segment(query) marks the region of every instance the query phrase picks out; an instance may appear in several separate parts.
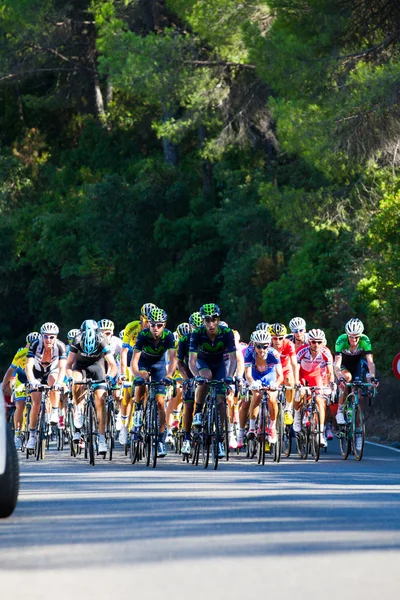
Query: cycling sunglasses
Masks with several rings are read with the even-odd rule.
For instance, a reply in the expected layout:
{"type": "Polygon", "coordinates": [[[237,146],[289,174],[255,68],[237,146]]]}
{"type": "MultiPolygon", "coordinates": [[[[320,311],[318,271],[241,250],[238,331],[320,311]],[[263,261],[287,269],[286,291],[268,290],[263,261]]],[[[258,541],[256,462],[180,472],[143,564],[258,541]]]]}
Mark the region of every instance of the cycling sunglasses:
{"type": "Polygon", "coordinates": [[[165,324],[166,323],[158,322],[156,323],[150,323],[150,327],[156,328],[160,328],[164,326],[165,324]]]}
{"type": "Polygon", "coordinates": [[[310,340],[310,343],[313,344],[321,344],[324,342],[317,340],[319,341],[315,340],[310,340]]]}
{"type": "Polygon", "coordinates": [[[57,336],[55,335],[43,334],[43,338],[46,339],[52,340],[56,338],[57,336]]]}
{"type": "Polygon", "coordinates": [[[284,336],[273,336],[272,338],[273,340],[277,340],[282,341],[284,338],[284,336]]]}
{"type": "Polygon", "coordinates": [[[264,344],[266,345],[262,344],[255,344],[255,347],[258,349],[267,349],[268,347],[268,345],[264,344]]]}
{"type": "Polygon", "coordinates": [[[219,318],[219,316],[218,315],[214,315],[212,316],[206,316],[204,317],[204,321],[208,323],[217,321],[219,318]]]}

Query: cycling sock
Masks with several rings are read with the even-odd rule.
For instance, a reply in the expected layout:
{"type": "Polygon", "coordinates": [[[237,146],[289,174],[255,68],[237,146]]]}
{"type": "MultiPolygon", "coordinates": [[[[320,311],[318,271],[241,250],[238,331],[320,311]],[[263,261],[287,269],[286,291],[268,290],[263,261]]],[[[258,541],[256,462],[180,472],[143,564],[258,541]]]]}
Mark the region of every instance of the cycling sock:
{"type": "Polygon", "coordinates": [[[184,441],[189,441],[191,440],[191,436],[190,432],[184,432],[184,441]]]}

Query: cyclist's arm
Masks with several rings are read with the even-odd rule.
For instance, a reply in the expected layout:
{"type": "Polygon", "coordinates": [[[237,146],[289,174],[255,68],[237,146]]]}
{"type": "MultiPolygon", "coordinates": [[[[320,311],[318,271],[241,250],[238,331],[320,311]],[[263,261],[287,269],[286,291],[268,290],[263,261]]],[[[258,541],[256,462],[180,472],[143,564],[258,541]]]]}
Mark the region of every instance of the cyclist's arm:
{"type": "Polygon", "coordinates": [[[242,378],[244,373],[245,368],[244,363],[244,359],[243,354],[241,350],[236,350],[236,363],[237,361],[236,370],[236,376],[242,378]]]}
{"type": "Polygon", "coordinates": [[[135,377],[140,377],[140,372],[138,366],[139,360],[141,355],[141,351],[139,350],[134,350],[131,362],[131,368],[132,372],[135,377]]]}
{"type": "Polygon", "coordinates": [[[251,365],[247,365],[246,367],[245,365],[245,375],[247,383],[250,385],[254,382],[254,380],[252,376],[252,367],[251,365]]]}
{"type": "Polygon", "coordinates": [[[177,366],[176,349],[171,348],[167,350],[167,357],[169,362],[166,375],[167,377],[172,378],[176,370],[177,366]]]}
{"type": "Polygon", "coordinates": [[[365,357],[367,361],[369,373],[371,377],[375,377],[376,372],[375,368],[375,364],[373,359],[373,355],[372,353],[368,353],[365,357]]]}
{"type": "Polygon", "coordinates": [[[334,367],[334,371],[337,378],[340,379],[341,375],[342,356],[341,354],[337,354],[335,357],[334,367]]]}
{"type": "Polygon", "coordinates": [[[11,364],[10,366],[5,374],[3,378],[2,385],[2,386],[3,391],[6,387],[11,378],[14,371],[14,368],[11,364]]]}
{"type": "Polygon", "coordinates": [[[334,372],[332,364],[328,364],[326,368],[327,368],[327,372],[329,376],[329,379],[330,383],[334,383],[334,372]]]}
{"type": "Polygon", "coordinates": [[[199,376],[199,371],[198,371],[196,363],[197,359],[197,352],[189,352],[189,367],[194,376],[199,376]]]}
{"type": "Polygon", "coordinates": [[[127,359],[129,350],[128,348],[123,346],[120,355],[120,361],[121,371],[121,375],[125,375],[127,366],[127,359]]]}
{"type": "Polygon", "coordinates": [[[76,359],[76,352],[72,351],[71,347],[70,350],[67,360],[66,369],[66,373],[68,377],[72,377],[72,370],[74,363],[76,359]]]}
{"type": "Polygon", "coordinates": [[[276,387],[280,386],[283,382],[284,379],[282,365],[283,364],[279,363],[275,365],[275,369],[277,377],[275,384],[276,387]]]}
{"type": "Polygon", "coordinates": [[[59,372],[56,384],[62,384],[64,381],[66,374],[66,366],[67,362],[66,358],[62,358],[64,359],[59,359],[59,363],[58,361],[59,367],[59,372]]]}
{"type": "Polygon", "coordinates": [[[294,375],[294,382],[296,386],[299,382],[299,370],[300,366],[298,363],[296,354],[290,356],[290,363],[292,367],[293,377],[294,375]]]}
{"type": "Polygon", "coordinates": [[[229,360],[227,370],[227,377],[233,377],[234,374],[236,369],[237,363],[236,355],[236,351],[229,353],[229,360]]]}
{"type": "Polygon", "coordinates": [[[192,375],[189,371],[187,366],[186,366],[185,362],[179,359],[178,359],[177,363],[179,372],[183,378],[184,379],[189,379],[193,376],[192,375]]]}
{"type": "Polygon", "coordinates": [[[116,377],[118,374],[118,368],[114,357],[111,352],[107,353],[106,353],[104,357],[107,363],[109,368],[107,372],[107,374],[111,377],[116,377]]]}
{"type": "Polygon", "coordinates": [[[25,371],[26,373],[28,382],[32,383],[35,379],[33,372],[34,361],[34,357],[28,357],[26,363],[25,371]]]}

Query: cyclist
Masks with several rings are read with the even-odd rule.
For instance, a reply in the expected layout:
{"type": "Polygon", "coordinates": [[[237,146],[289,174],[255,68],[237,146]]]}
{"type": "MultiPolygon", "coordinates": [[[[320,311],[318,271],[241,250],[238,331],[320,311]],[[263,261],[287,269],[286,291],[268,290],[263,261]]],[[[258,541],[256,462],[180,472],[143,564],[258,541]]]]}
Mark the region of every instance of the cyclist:
{"type": "MultiPolygon", "coordinates": [[[[157,308],[155,304],[151,303],[145,303],[141,308],[140,315],[140,319],[131,322],[127,324],[123,331],[122,344],[122,348],[120,356],[120,370],[121,374],[120,379],[121,382],[126,381],[131,382],[133,378],[132,372],[130,367],[133,354],[133,350],[138,334],[148,327],[148,321],[150,313],[153,309],[157,308]]],[[[128,424],[132,408],[132,389],[130,387],[124,389],[120,412],[121,416],[121,425],[119,435],[119,441],[122,446],[126,445],[128,441],[128,424]]]]}
{"type": "Polygon", "coordinates": [[[289,327],[292,332],[285,337],[293,342],[295,347],[296,352],[308,341],[308,337],[306,331],[306,323],[304,319],[300,317],[293,317],[289,323],[289,327]]]}
{"type": "Polygon", "coordinates": [[[27,380],[25,370],[28,350],[31,343],[40,337],[38,332],[32,332],[26,336],[26,345],[18,350],[4,376],[2,383],[3,392],[7,387],[12,378],[15,377],[13,396],[15,405],[14,420],[14,430],[15,434],[14,439],[16,449],[20,450],[22,446],[21,430],[26,399],[26,385],[27,380]]]}
{"type": "MultiPolygon", "coordinates": [[[[303,385],[324,387],[327,383],[333,389],[334,385],[333,362],[331,351],[323,344],[326,343],[324,331],[317,329],[311,329],[308,334],[308,343],[302,346],[297,353],[297,358],[300,368],[300,380],[303,385]]],[[[327,397],[321,390],[316,399],[320,417],[320,441],[321,447],[327,447],[327,442],[325,435],[325,424],[327,397]]],[[[301,431],[301,414],[300,412],[301,404],[304,399],[304,393],[301,398],[294,401],[295,409],[295,413],[293,429],[296,433],[301,431]]]]}
{"type": "Polygon", "coordinates": [[[164,440],[165,422],[165,405],[166,385],[172,385],[177,362],[174,336],[172,332],[166,329],[167,314],[162,308],[152,308],[149,317],[149,327],[140,332],[136,338],[131,365],[132,372],[134,376],[135,388],[135,412],[134,427],[142,426],[143,402],[145,389],[143,384],[150,379],[161,383],[156,387],[155,398],[158,406],[159,422],[160,426],[157,453],[157,457],[164,457],[167,453],[164,440]],[[166,364],[165,355],[167,353],[168,365],[166,364]]]}
{"type": "Polygon", "coordinates": [[[339,400],[336,420],[339,425],[345,424],[344,409],[344,403],[347,389],[344,383],[350,383],[353,379],[358,379],[362,381],[366,378],[368,382],[378,385],[370,340],[364,333],[364,324],[357,318],[352,318],[345,324],[345,333],[339,336],[335,345],[335,365],[334,363],[335,374],[339,382],[339,400]]]}
{"type": "MultiPolygon", "coordinates": [[[[271,325],[269,330],[271,334],[271,345],[279,353],[281,361],[283,373],[283,383],[287,386],[292,387],[299,383],[299,368],[296,357],[295,345],[290,340],[286,338],[287,330],[284,324],[280,323],[276,323],[271,325]]],[[[286,403],[284,419],[287,426],[293,424],[293,404],[294,390],[287,390],[286,397],[286,403]]]]}
{"type": "MultiPolygon", "coordinates": [[[[260,329],[253,332],[252,337],[255,346],[247,348],[244,358],[246,379],[252,391],[252,397],[249,412],[249,423],[248,438],[251,439],[255,437],[255,425],[260,405],[262,398],[261,387],[269,387],[268,398],[268,407],[270,415],[269,442],[276,443],[276,426],[277,404],[277,388],[283,381],[283,372],[279,352],[270,346],[271,338],[271,334],[265,329],[260,329]]],[[[243,444],[244,428],[240,428],[239,437],[241,444],[243,444]]]]}
{"type": "MultiPolygon", "coordinates": [[[[183,376],[178,363],[177,368],[174,374],[173,378],[175,386],[175,394],[169,398],[168,404],[166,410],[167,436],[166,441],[172,442],[173,438],[173,430],[177,430],[179,427],[179,417],[182,404],[183,388],[183,380],[187,377],[183,376]]],[[[178,353],[179,344],[180,338],[189,336],[190,330],[190,324],[185,322],[178,325],[176,332],[174,332],[175,340],[175,347],[178,353]]]]}
{"type": "Polygon", "coordinates": [[[30,435],[27,444],[27,450],[34,450],[36,442],[36,429],[38,416],[41,400],[41,393],[35,390],[42,384],[46,384],[54,388],[49,395],[51,407],[50,423],[59,424],[59,411],[60,391],[65,378],[66,360],[66,348],[63,342],[58,339],[59,329],[55,323],[51,322],[45,322],[40,329],[40,336],[31,343],[28,350],[25,370],[27,379],[31,387],[32,391],[31,395],[32,403],[29,426],[30,430],[30,435]]]}
{"type": "MultiPolygon", "coordinates": [[[[74,340],[70,348],[67,365],[67,375],[73,378],[74,382],[79,382],[87,378],[99,383],[94,384],[94,399],[98,424],[99,437],[98,442],[98,453],[107,453],[107,444],[105,439],[106,403],[106,396],[107,384],[104,380],[106,376],[105,364],[107,364],[107,377],[114,383],[119,372],[106,337],[100,333],[97,321],[91,320],[84,320],[80,329],[80,333],[74,340]]],[[[80,440],[80,430],[83,425],[83,416],[81,404],[84,399],[85,393],[83,386],[74,385],[72,389],[73,399],[75,405],[74,420],[75,432],[73,438],[76,442],[80,440]]]]}
{"type": "MultiPolygon", "coordinates": [[[[233,375],[236,369],[236,352],[234,334],[230,328],[220,326],[220,309],[215,303],[203,304],[199,311],[203,321],[203,325],[194,330],[190,336],[189,355],[189,368],[199,382],[213,379],[224,380],[227,385],[233,383],[233,375]],[[228,354],[228,364],[225,363],[224,354],[228,354]]],[[[202,411],[205,398],[209,387],[201,384],[195,391],[195,414],[193,420],[193,425],[202,426],[202,411]]],[[[224,398],[222,386],[220,383],[217,389],[219,403],[222,411],[224,407],[224,398]]],[[[220,459],[226,455],[222,442],[219,442],[218,454],[220,459]]]]}

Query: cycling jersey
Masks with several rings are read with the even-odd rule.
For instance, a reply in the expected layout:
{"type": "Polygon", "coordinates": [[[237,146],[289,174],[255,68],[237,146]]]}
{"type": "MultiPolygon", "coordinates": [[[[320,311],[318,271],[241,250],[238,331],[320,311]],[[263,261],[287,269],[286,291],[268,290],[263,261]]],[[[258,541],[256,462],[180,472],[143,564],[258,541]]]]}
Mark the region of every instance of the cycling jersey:
{"type": "Polygon", "coordinates": [[[138,335],[141,331],[141,322],[137,320],[131,322],[127,324],[124,330],[124,333],[122,341],[122,347],[127,348],[132,348],[135,344],[138,335]]]}
{"type": "Polygon", "coordinates": [[[51,349],[52,352],[50,362],[44,362],[43,360],[45,349],[42,339],[35,339],[29,347],[27,355],[27,358],[34,358],[33,373],[37,379],[41,379],[45,378],[47,382],[47,376],[51,373],[55,374],[58,370],[59,364],[59,360],[66,360],[67,358],[65,344],[58,339],[55,342],[51,349]]]}
{"type": "Polygon", "coordinates": [[[11,366],[14,370],[16,375],[18,375],[20,382],[26,382],[26,377],[25,370],[28,351],[29,348],[25,346],[19,349],[15,355],[12,361],[11,366]]]}
{"type": "Polygon", "coordinates": [[[296,356],[296,353],[294,345],[289,339],[285,338],[282,343],[282,348],[277,351],[280,356],[283,372],[284,377],[288,375],[290,371],[290,358],[296,356]]]}
{"type": "Polygon", "coordinates": [[[324,386],[324,371],[328,365],[332,365],[333,360],[331,352],[328,348],[324,347],[319,350],[314,358],[311,353],[311,349],[309,344],[305,344],[297,351],[297,361],[300,366],[300,379],[302,383],[312,386],[324,386]]]}
{"type": "Polygon", "coordinates": [[[151,365],[153,365],[163,359],[166,352],[171,349],[175,349],[175,340],[172,332],[167,329],[164,329],[160,337],[156,341],[153,337],[149,328],[147,328],[139,332],[137,336],[134,348],[134,351],[138,351],[141,352],[140,363],[145,363],[151,365]]]}
{"type": "Polygon", "coordinates": [[[76,365],[80,367],[88,366],[93,364],[104,358],[104,356],[111,353],[111,348],[105,336],[100,333],[96,333],[96,344],[94,350],[89,354],[84,352],[82,345],[82,334],[79,334],[74,340],[70,348],[70,353],[76,354],[76,365]]]}
{"type": "Polygon", "coordinates": [[[343,364],[353,364],[359,361],[363,357],[369,354],[372,354],[372,348],[370,340],[368,336],[362,334],[359,340],[356,348],[354,352],[350,350],[350,346],[347,334],[342,334],[337,340],[335,346],[335,356],[341,354],[343,359],[343,364]]]}
{"type": "Polygon", "coordinates": [[[214,340],[211,340],[208,335],[205,326],[201,326],[193,331],[190,337],[189,352],[197,353],[199,359],[207,363],[211,363],[215,364],[224,361],[224,353],[233,353],[236,351],[233,331],[229,327],[219,326],[218,329],[217,334],[214,340]]]}
{"type": "Polygon", "coordinates": [[[256,366],[256,351],[254,347],[248,347],[244,354],[245,367],[252,367],[252,376],[254,380],[261,380],[266,386],[271,382],[276,380],[276,374],[275,365],[282,363],[278,352],[271,347],[269,347],[265,357],[265,367],[256,366]],[[270,375],[267,381],[264,377],[270,375]]]}

